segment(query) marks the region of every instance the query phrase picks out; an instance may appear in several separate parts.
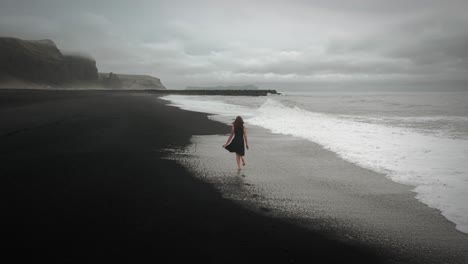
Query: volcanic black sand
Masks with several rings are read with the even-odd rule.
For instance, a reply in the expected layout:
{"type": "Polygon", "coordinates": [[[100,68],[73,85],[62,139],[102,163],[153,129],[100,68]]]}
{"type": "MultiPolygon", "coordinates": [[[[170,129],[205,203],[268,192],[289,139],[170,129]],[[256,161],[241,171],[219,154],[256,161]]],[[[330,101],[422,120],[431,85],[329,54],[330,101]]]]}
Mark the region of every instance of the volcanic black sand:
{"type": "Polygon", "coordinates": [[[326,238],[326,233],[316,233],[281,220],[258,214],[222,197],[214,187],[193,177],[189,172],[173,160],[165,159],[168,149],[181,149],[189,143],[192,135],[211,134],[224,134],[228,129],[225,125],[208,120],[205,114],[183,111],[167,105],[154,95],[142,93],[115,93],[108,91],[57,91],[1,90],[0,95],[0,169],[2,193],[2,221],[3,259],[11,258],[15,261],[72,263],[110,263],[114,262],[135,263],[147,262],[178,263],[194,262],[213,263],[372,263],[396,261],[381,251],[326,238]]]}

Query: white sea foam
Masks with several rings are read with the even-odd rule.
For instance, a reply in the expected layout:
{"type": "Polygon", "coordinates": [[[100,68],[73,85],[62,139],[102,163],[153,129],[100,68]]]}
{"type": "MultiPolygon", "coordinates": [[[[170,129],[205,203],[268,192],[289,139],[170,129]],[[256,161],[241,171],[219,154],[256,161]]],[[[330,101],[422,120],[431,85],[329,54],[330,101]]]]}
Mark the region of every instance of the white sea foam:
{"type": "Polygon", "coordinates": [[[185,110],[207,113],[215,115],[216,116],[212,116],[215,120],[226,123],[232,123],[232,118],[238,115],[245,117],[243,118],[253,117],[256,113],[256,111],[246,106],[231,104],[222,101],[210,100],[203,96],[195,96],[173,95],[169,95],[160,98],[162,99],[170,101],[172,106],[175,106],[185,110]]]}
{"type": "Polygon", "coordinates": [[[227,117],[238,115],[243,115],[247,123],[267,128],[273,132],[303,138],[317,143],[344,159],[360,166],[383,174],[396,182],[413,186],[419,200],[431,207],[439,209],[444,217],[455,223],[458,230],[468,233],[468,154],[468,140],[448,138],[420,133],[415,129],[358,121],[361,119],[329,114],[307,111],[294,106],[286,106],[273,99],[268,99],[261,107],[257,108],[224,103],[223,101],[208,101],[203,98],[184,96],[169,96],[164,98],[169,100],[175,105],[188,110],[204,112],[227,117]]]}

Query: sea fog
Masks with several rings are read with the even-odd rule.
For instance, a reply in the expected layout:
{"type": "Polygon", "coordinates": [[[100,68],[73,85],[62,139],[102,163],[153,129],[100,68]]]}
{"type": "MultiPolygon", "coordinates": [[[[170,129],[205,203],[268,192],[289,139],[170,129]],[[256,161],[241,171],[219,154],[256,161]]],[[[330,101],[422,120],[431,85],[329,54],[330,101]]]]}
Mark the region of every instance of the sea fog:
{"type": "Polygon", "coordinates": [[[456,224],[456,228],[461,232],[468,233],[468,151],[468,92],[322,92],[284,92],[280,95],[272,95],[265,97],[209,96],[178,96],[172,95],[163,97],[174,105],[187,110],[203,112],[213,114],[212,119],[229,124],[236,115],[243,116],[246,124],[262,127],[274,133],[305,139],[318,144],[345,160],[384,175],[393,181],[414,187],[417,199],[430,207],[440,210],[443,216],[456,224]]]}

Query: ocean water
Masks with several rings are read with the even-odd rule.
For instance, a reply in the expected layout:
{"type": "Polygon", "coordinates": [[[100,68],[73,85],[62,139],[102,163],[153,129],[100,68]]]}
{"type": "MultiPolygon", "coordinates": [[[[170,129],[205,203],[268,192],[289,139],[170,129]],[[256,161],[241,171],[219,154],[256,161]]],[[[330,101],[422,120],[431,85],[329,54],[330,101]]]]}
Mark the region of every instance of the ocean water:
{"type": "Polygon", "coordinates": [[[456,224],[456,229],[468,234],[468,92],[325,92],[295,93],[291,92],[281,95],[272,95],[263,97],[211,96],[184,96],[174,95],[163,97],[174,105],[187,110],[211,113],[213,119],[222,122],[229,123],[238,115],[242,116],[246,124],[263,127],[274,133],[305,139],[319,144],[324,148],[333,152],[341,158],[362,167],[379,173],[396,182],[412,186],[418,200],[431,207],[440,210],[443,216],[456,224]]]}

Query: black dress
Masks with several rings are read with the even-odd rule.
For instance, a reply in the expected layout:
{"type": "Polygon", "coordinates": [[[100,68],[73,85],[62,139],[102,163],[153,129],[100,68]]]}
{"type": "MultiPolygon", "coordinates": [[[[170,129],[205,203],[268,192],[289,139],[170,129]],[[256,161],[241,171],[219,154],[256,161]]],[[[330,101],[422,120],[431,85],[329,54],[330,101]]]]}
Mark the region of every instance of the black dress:
{"type": "Polygon", "coordinates": [[[230,152],[235,152],[239,155],[243,156],[245,155],[244,138],[243,128],[235,128],[234,135],[234,137],[230,143],[225,148],[230,152]]]}

